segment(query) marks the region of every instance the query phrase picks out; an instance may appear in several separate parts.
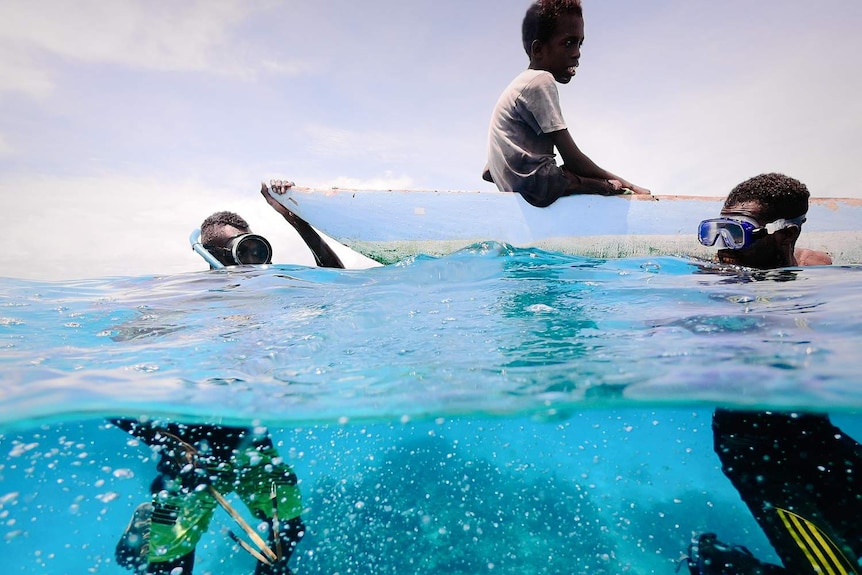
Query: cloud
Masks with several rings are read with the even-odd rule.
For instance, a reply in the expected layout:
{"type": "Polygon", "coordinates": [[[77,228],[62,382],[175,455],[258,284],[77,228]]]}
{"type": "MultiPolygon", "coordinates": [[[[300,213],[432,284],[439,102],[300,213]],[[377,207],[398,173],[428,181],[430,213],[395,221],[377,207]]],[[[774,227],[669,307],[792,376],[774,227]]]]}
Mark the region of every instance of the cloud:
{"type": "Polygon", "coordinates": [[[14,152],[12,147],[6,140],[2,134],[0,134],[0,157],[11,156],[14,152]]]}
{"type": "Polygon", "coordinates": [[[316,124],[306,126],[304,130],[308,137],[307,146],[309,150],[322,156],[348,158],[372,158],[377,161],[389,162],[400,161],[412,156],[404,142],[411,140],[411,134],[373,131],[355,131],[316,124]]]}
{"type": "Polygon", "coordinates": [[[252,226],[254,231],[267,237],[273,245],[275,262],[311,265],[313,260],[301,240],[276,212],[269,207],[256,189],[242,195],[197,181],[154,178],[139,178],[115,174],[88,177],[52,176],[8,177],[0,179],[0,213],[4,214],[7,242],[0,254],[0,276],[49,280],[110,276],[139,276],[149,274],[170,274],[207,269],[201,259],[192,252],[188,240],[190,234],[207,215],[219,210],[239,212],[252,226]]]}
{"type": "Polygon", "coordinates": [[[297,76],[303,74],[308,73],[313,71],[313,67],[310,63],[306,63],[297,61],[282,61],[270,59],[263,59],[260,64],[260,68],[266,72],[279,75],[292,76],[297,76]]]}
{"type": "Polygon", "coordinates": [[[302,74],[306,67],[285,57],[280,59],[277,51],[270,46],[266,58],[253,53],[269,46],[262,38],[242,39],[242,26],[268,8],[266,3],[250,3],[239,0],[192,0],[181,2],[134,0],[65,2],[61,0],[5,0],[0,10],[0,91],[19,91],[31,94],[42,94],[52,87],[47,56],[87,64],[114,64],[133,68],[160,71],[202,71],[248,77],[258,72],[285,74],[302,74]]]}
{"type": "Polygon", "coordinates": [[[211,50],[226,37],[230,25],[244,17],[243,4],[229,1],[173,3],[130,0],[107,2],[88,0],[72,3],[52,1],[7,0],[4,4],[4,17],[0,26],[0,38],[36,48],[68,59],[86,62],[112,62],[147,68],[166,70],[202,69],[211,65],[211,50]]]}
{"type": "Polygon", "coordinates": [[[2,44],[2,38],[0,38],[0,93],[9,92],[15,92],[41,98],[52,91],[54,84],[49,75],[43,70],[39,68],[33,58],[28,55],[25,50],[17,49],[2,44]]]}

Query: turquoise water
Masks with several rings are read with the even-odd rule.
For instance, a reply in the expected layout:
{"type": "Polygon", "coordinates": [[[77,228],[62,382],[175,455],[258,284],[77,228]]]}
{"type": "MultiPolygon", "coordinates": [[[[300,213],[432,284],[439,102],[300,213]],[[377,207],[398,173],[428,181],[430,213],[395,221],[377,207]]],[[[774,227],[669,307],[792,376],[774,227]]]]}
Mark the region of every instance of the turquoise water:
{"type": "MultiPolygon", "coordinates": [[[[104,421],[114,415],[267,426],[301,479],[309,531],[294,559],[296,573],[671,573],[694,532],[708,530],[774,561],[760,530],[721,472],[711,444],[710,415],[716,405],[829,411],[834,422],[856,438],[862,437],[862,394],[859,385],[862,313],[861,266],[758,272],[723,270],[702,262],[675,258],[597,260],[485,243],[443,258],[418,258],[362,272],[283,266],[155,277],[104,278],[58,283],[0,279],[0,482],[0,534],[5,570],[12,573],[124,573],[113,561],[113,548],[135,506],[146,498],[155,465],[149,449],[104,421]]],[[[254,561],[221,533],[231,521],[221,511],[199,547],[196,573],[251,573],[254,561]]]]}

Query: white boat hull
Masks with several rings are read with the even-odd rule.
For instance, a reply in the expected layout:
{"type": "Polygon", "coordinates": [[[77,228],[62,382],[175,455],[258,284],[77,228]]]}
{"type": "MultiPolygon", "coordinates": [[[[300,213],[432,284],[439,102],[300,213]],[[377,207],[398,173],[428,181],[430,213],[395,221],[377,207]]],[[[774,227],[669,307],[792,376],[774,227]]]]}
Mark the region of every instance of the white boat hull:
{"type": "MultiPolygon", "coordinates": [[[[524,201],[519,194],[492,191],[332,190],[291,187],[281,194],[270,193],[276,200],[328,236],[378,262],[391,263],[416,254],[445,255],[477,242],[490,241],[503,242],[519,247],[534,247],[571,254],[606,258],[659,255],[675,255],[711,258],[716,250],[699,245],[695,236],[699,221],[718,215],[723,200],[718,198],[667,196],[648,197],[638,196],[608,197],[588,195],[562,198],[548,208],[536,208],[524,201]]],[[[813,199],[799,246],[830,252],[836,264],[862,263],[862,201],[853,199],[813,199]]]]}

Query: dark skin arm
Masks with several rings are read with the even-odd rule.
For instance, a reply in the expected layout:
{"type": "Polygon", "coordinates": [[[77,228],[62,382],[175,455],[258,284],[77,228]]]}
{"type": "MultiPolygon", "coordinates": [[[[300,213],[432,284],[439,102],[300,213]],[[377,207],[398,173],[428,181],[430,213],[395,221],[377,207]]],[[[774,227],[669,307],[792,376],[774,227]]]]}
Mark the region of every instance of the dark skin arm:
{"type": "Polygon", "coordinates": [[[340,259],[308,222],[299,217],[272,197],[266,185],[262,182],[261,193],[269,205],[285,218],[294,228],[311,251],[319,267],[345,268],[340,259]]]}
{"type": "Polygon", "coordinates": [[[608,181],[616,192],[624,188],[632,190],[636,194],[650,195],[650,191],[634,184],[607,171],[597,165],[579,149],[567,129],[549,133],[548,134],[563,160],[565,169],[580,177],[608,181]]]}

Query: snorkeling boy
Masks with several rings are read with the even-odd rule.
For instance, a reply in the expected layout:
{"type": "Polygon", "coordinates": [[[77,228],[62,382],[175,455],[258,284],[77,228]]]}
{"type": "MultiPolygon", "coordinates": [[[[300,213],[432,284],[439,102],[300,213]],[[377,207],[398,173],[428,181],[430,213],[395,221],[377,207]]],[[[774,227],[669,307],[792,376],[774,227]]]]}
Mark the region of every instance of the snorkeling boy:
{"type": "Polygon", "coordinates": [[[795,247],[803,225],[806,220],[810,194],[804,183],[779,173],[768,173],[751,178],[737,185],[726,199],[719,218],[704,220],[699,227],[699,240],[702,245],[718,247],[717,258],[719,262],[761,269],[770,269],[793,266],[828,265],[832,263],[831,257],[825,252],[795,247]]]}
{"type": "Polygon", "coordinates": [[[519,192],[527,202],[537,207],[548,207],[560,197],[577,194],[594,194],[609,195],[629,193],[650,195],[649,190],[636,185],[598,166],[583,153],[575,143],[562,116],[556,82],[567,85],[574,76],[579,63],[580,49],[584,39],[584,21],[580,0],[541,0],[529,6],[522,24],[523,46],[530,60],[529,67],[514,79],[499,98],[492,116],[489,132],[488,162],[482,178],[495,184],[500,191],[519,192]],[[560,152],[564,165],[557,166],[554,149],[560,152]]]}
{"type": "MultiPolygon", "coordinates": [[[[250,542],[231,533],[231,537],[258,560],[254,575],[289,575],[288,561],[306,530],[301,518],[302,501],[297,478],[293,470],[279,455],[265,428],[246,428],[217,425],[115,419],[113,424],[140,439],[159,454],[158,474],[151,486],[152,501],[138,506],[116,549],[116,559],[121,566],[146,575],[191,575],[194,567],[196,546],[208,527],[216,508],[221,505],[242,528],[250,542]],[[266,526],[265,540],[239,516],[223,496],[229,493],[236,493],[256,519],[266,526]]],[[[200,228],[200,240],[211,265],[231,266],[241,263],[268,263],[271,258],[269,243],[263,238],[252,233],[248,223],[236,213],[223,211],[215,213],[205,219],[200,228]],[[251,247],[239,249],[241,240],[248,240],[251,247]]]]}
{"type": "Polygon", "coordinates": [[[250,264],[270,264],[272,259],[272,249],[268,240],[262,236],[252,233],[249,225],[244,218],[233,212],[224,211],[214,213],[206,218],[201,225],[197,238],[192,235],[193,250],[203,257],[210,265],[211,269],[220,268],[227,266],[250,264]]]}
{"type": "MultiPolygon", "coordinates": [[[[689,565],[692,575],[839,574],[860,573],[859,560],[862,555],[862,502],[858,480],[862,470],[862,446],[832,423],[826,414],[753,411],[719,408],[713,415],[714,448],[728,477],[769,539],[784,567],[758,561],[744,547],[725,545],[711,533],[702,534],[690,550],[689,565]]],[[[824,252],[795,248],[808,212],[809,191],[803,183],[780,173],[758,175],[736,186],[725,201],[720,216],[700,223],[697,236],[703,245],[719,247],[717,255],[719,262],[759,269],[773,269],[791,266],[831,264],[831,257],[824,252]]]]}

